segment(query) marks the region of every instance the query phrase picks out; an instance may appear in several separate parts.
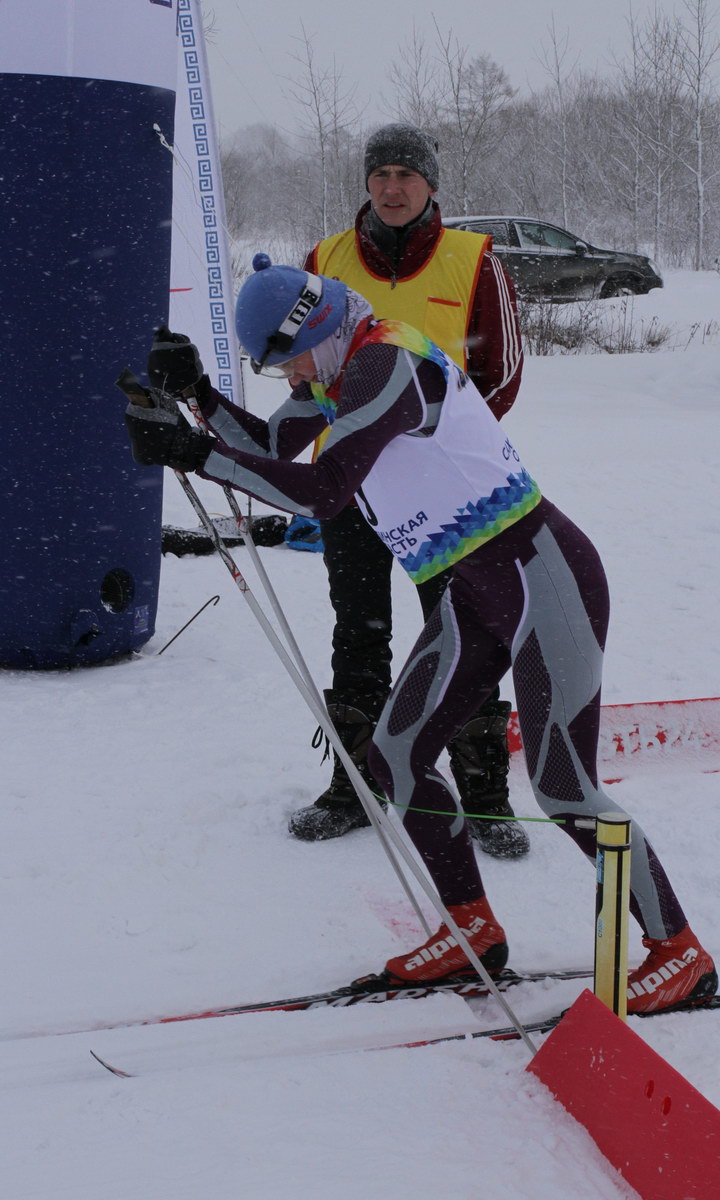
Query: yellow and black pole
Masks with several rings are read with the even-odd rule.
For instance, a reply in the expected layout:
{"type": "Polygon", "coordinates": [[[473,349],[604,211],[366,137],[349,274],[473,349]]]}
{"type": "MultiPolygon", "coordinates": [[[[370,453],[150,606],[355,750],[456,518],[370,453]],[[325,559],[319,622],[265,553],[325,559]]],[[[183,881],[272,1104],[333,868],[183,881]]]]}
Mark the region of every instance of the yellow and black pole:
{"type": "Polygon", "coordinates": [[[594,994],[624,1021],[627,1017],[627,990],[631,820],[622,811],[597,815],[597,871],[594,994]]]}

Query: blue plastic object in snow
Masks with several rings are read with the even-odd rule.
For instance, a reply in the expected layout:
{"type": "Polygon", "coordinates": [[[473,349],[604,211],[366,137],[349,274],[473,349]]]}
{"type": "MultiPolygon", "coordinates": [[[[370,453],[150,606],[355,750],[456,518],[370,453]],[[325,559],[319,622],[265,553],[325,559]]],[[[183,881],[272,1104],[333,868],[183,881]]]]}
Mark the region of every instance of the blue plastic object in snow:
{"type": "Polygon", "coordinates": [[[284,535],[284,540],[289,547],[293,549],[315,552],[323,552],[324,548],[320,528],[320,522],[316,519],[296,515],[290,523],[284,535]]]}

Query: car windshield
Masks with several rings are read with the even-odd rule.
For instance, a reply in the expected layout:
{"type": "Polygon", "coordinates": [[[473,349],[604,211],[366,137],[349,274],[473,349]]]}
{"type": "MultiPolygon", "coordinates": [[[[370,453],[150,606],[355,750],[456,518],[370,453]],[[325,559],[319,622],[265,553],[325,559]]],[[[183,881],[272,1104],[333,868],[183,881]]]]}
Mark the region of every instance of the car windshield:
{"type": "Polygon", "coordinates": [[[520,239],[520,243],[523,248],[529,248],[542,247],[554,249],[575,250],[579,239],[553,226],[537,222],[516,221],[516,225],[520,239]]]}

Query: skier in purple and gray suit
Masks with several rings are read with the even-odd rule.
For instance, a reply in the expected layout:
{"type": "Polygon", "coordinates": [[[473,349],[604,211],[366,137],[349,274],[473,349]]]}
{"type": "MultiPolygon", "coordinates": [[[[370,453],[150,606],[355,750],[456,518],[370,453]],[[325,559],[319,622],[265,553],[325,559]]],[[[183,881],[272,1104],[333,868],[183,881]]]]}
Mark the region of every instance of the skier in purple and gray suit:
{"type": "MultiPolygon", "coordinates": [[[[193,471],[293,513],[332,518],[354,496],[367,521],[417,584],[452,566],[452,578],[411,652],[376,726],[369,764],[388,801],[395,805],[445,904],[489,970],[502,969],[509,955],[505,933],[488,902],[459,799],[434,764],[449,741],[511,668],[529,776],[538,805],[595,861],[594,817],[618,808],[599,785],[596,761],[603,653],[610,610],[602,562],[589,539],[545,497],[465,373],[422,333],[400,321],[376,320],[366,300],[339,281],[271,262],[261,254],[237,301],[236,330],[257,371],[289,379],[293,394],[266,422],[236,407],[213,389],[188,338],[159,330],[147,369],[155,390],[132,386],[126,418],[136,460],[193,471]],[[189,428],[172,397],[195,396],[213,435],[189,428]],[[329,419],[331,434],[315,463],[291,462],[320,432],[329,419]]],[[[691,929],[668,879],[643,830],[634,823],[630,906],[642,929],[647,958],[628,978],[628,1011],[655,1011],[715,994],[717,978],[713,962],[691,929]]],[[[389,981],[435,981],[464,972],[470,964],[444,923],[422,946],[390,960],[385,968],[389,981]]]]}

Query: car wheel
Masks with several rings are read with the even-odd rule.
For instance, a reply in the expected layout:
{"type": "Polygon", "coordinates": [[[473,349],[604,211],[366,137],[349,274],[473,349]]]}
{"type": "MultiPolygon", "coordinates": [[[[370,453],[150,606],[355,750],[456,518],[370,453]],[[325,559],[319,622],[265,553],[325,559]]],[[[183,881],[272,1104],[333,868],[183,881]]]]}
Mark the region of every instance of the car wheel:
{"type": "Polygon", "coordinates": [[[609,298],[641,294],[641,290],[635,280],[631,276],[623,275],[609,278],[603,285],[600,292],[600,298],[609,298]]]}

